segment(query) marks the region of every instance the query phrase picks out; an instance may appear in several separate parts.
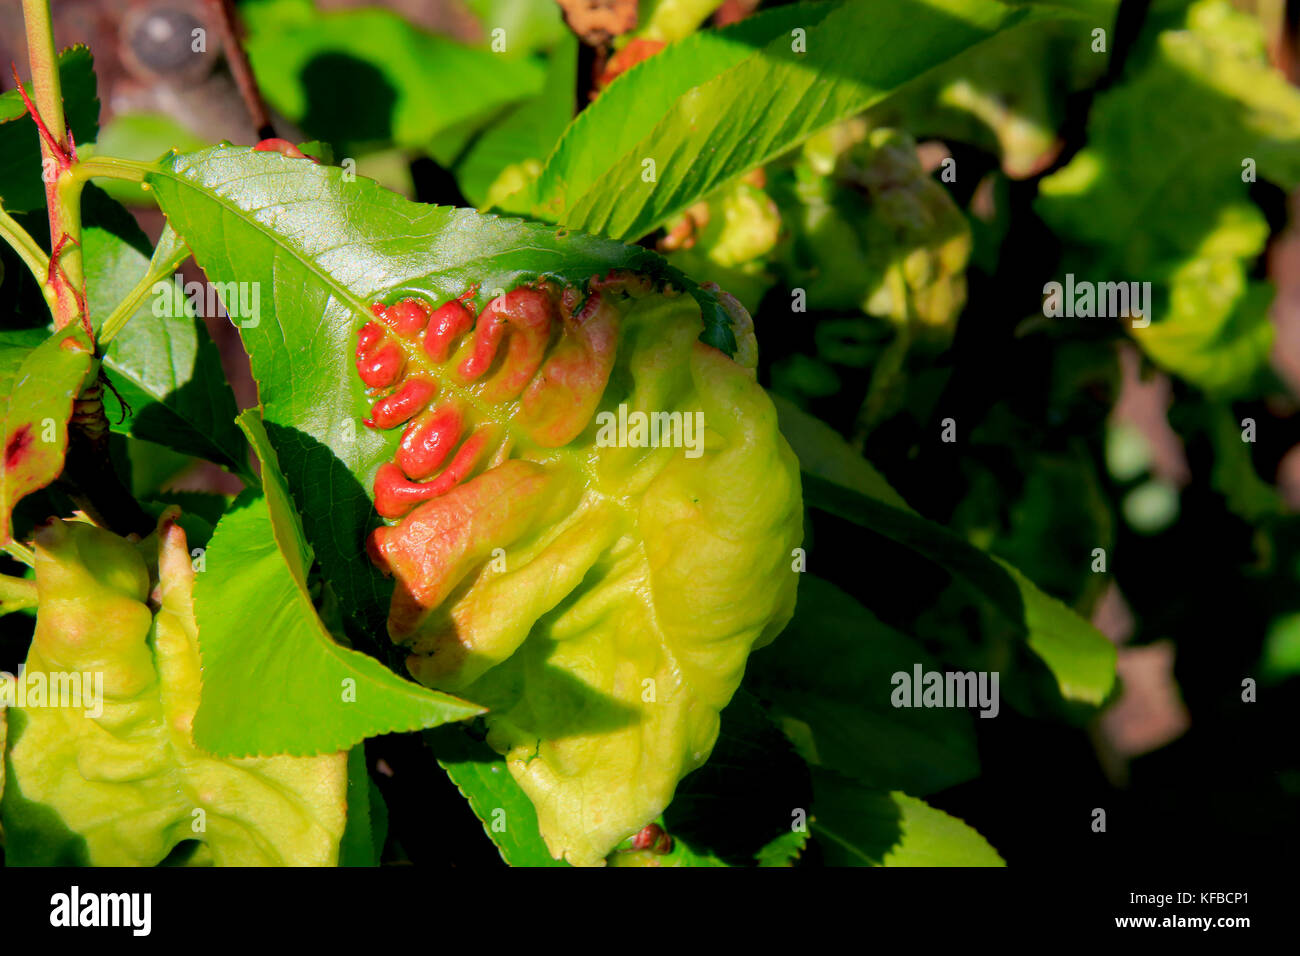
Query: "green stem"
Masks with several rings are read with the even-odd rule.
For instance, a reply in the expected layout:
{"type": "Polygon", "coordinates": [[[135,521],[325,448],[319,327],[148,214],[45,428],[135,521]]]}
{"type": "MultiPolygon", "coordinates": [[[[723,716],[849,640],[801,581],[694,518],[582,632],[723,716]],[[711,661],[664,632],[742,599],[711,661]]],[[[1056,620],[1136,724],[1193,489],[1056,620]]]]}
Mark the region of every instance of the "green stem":
{"type": "MultiPolygon", "coordinates": [[[[87,181],[93,178],[110,178],[143,184],[147,174],[157,168],[152,164],[144,163],[107,156],[80,158],[70,169],[69,185],[80,191],[87,181]]],[[[139,282],[116,306],[99,330],[98,340],[101,347],[106,346],[134,314],[160,276],[179,264],[179,259],[174,262],[153,263],[139,282]]]]}
{"type": "Polygon", "coordinates": [[[164,229],[164,235],[160,238],[158,246],[146,272],[136,284],[118,303],[99,329],[99,343],[105,348],[136,312],[145,298],[151,293],[158,282],[174,272],[189,255],[188,247],[176,239],[169,226],[164,229]],[[175,241],[168,243],[168,236],[175,241]]]}
{"type": "MultiPolygon", "coordinates": [[[[48,0],[22,0],[33,95],[30,107],[40,135],[43,169],[53,169],[57,175],[44,177],[51,244],[47,302],[52,294],[55,325],[58,330],[79,324],[93,342],[93,332],[86,309],[80,202],[86,176],[77,174],[74,144],[66,128],[57,58],[48,0]]],[[[109,424],[104,414],[100,381],[97,374],[83,388],[68,429],[68,442],[60,478],[74,489],[74,499],[89,514],[104,516],[106,525],[121,533],[136,532],[146,534],[153,523],[121,483],[107,456],[109,424]]]]}
{"type": "Polygon", "coordinates": [[[13,558],[29,567],[34,567],[34,554],[32,550],[19,542],[14,540],[2,546],[2,550],[9,554],[13,558]]]}
{"type": "Polygon", "coordinates": [[[49,265],[49,259],[33,237],[0,206],[0,235],[18,255],[31,272],[51,308],[55,306],[55,296],[47,284],[49,265]]]}
{"type": "Polygon", "coordinates": [[[41,153],[47,169],[52,164],[59,172],[53,181],[46,181],[46,193],[52,249],[57,250],[53,281],[54,315],[56,327],[62,328],[75,322],[88,323],[84,310],[84,281],[81,246],[80,185],[69,182],[68,164],[71,153],[63,109],[61,84],[48,0],[22,0],[29,61],[31,69],[34,107],[49,136],[41,135],[41,153]]]}
{"type": "Polygon", "coordinates": [[[157,170],[156,164],[140,162],[108,156],[93,156],[78,160],[71,168],[71,179],[80,184],[92,178],[110,178],[139,183],[143,183],[147,174],[157,170]]]}
{"type": "Polygon", "coordinates": [[[100,327],[98,338],[100,346],[105,349],[112,340],[135,313],[144,299],[150,293],[158,278],[149,270],[137,284],[116,306],[100,327]]]}
{"type": "Polygon", "coordinates": [[[62,104],[61,82],[55,50],[49,4],[46,0],[22,0],[22,4],[35,104],[53,138],[60,143],[65,139],[66,129],[62,104]]]}
{"type": "Polygon", "coordinates": [[[39,602],[39,595],[36,582],[29,578],[0,574],[0,615],[27,608],[37,607],[39,602]]]}

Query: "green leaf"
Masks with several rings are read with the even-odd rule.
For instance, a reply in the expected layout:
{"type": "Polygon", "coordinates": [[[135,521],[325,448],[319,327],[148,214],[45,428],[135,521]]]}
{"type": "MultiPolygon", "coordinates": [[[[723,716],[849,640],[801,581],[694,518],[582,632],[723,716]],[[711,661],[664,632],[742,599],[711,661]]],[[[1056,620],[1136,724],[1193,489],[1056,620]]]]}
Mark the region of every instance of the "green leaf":
{"type": "Polygon", "coordinates": [[[206,845],[205,857],[218,865],[334,865],[344,827],[346,755],[223,760],[196,748],[190,733],[204,675],[190,596],[195,576],[183,530],[168,520],[140,546],[81,521],[55,521],[37,533],[36,579],[42,602],[23,674],[27,697],[9,710],[11,740],[5,757],[7,782],[0,807],[8,865],[64,865],[149,866],[161,863],[181,844],[195,839],[206,845]],[[47,690],[39,704],[31,695],[37,686],[47,690]]]}
{"type": "Polygon", "coordinates": [[[396,290],[422,291],[440,303],[476,288],[472,301],[483,308],[495,289],[508,289],[544,275],[575,283],[617,268],[650,275],[691,291],[701,305],[706,326],[730,330],[730,319],[716,301],[649,251],[531,223],[412,203],[364,179],[345,183],[341,170],[241,148],[218,147],[197,154],[168,157],[150,180],[172,226],[186,239],[211,281],[246,283],[260,288],[261,314],[256,327],[241,328],[271,438],[321,564],[347,609],[363,627],[373,628],[383,620],[391,587],[367,562],[357,560],[362,541],[375,523],[369,488],[378,463],[391,457],[398,438],[360,427],[369,403],[352,363],[358,326],[374,301],[391,298],[396,290]]]}
{"type": "Polygon", "coordinates": [[[999,614],[1009,622],[1050,669],[1064,698],[1097,705],[1104,700],[1115,680],[1116,648],[1092,625],[1056,599],[1045,594],[1008,563],[986,553],[934,523],[813,475],[805,475],[804,490],[809,504],[874,531],[926,557],[987,598],[999,614]]]}
{"type": "Polygon", "coordinates": [[[1070,441],[1065,448],[1041,449],[1032,437],[1034,427],[1008,417],[996,416],[980,424],[971,437],[974,456],[963,463],[960,481],[967,491],[947,523],[950,530],[1018,568],[1032,568],[1035,584],[1087,616],[1108,584],[1106,575],[1092,572],[1092,549],[1101,548],[1110,554],[1114,539],[1112,504],[1095,468],[1092,449],[1083,441],[1070,441]],[[1008,483],[1001,482],[985,456],[991,452],[1002,455],[1012,448],[1017,449],[1005,470],[1017,476],[1008,483]]]}
{"type": "MultiPolygon", "coordinates": [[[[23,356],[39,346],[52,336],[48,327],[23,328],[0,330],[0,347],[11,361],[20,361],[23,356]]],[[[48,321],[49,315],[48,310],[45,315],[48,321]]],[[[0,364],[0,368],[6,367],[0,364]]]]}
{"type": "Polygon", "coordinates": [[[1094,52],[1092,30],[1102,27],[1111,37],[1119,0],[1098,0],[1095,11],[1063,21],[1024,23],[952,59],[870,113],[871,125],[901,126],[920,139],[938,138],[972,144],[1000,156],[1005,175],[1018,180],[1037,174],[1059,154],[1059,138],[1068,95],[1095,85],[1107,67],[1108,53],[1094,52]]]}
{"type": "Polygon", "coordinates": [[[769,11],[722,30],[701,32],[672,45],[619,77],[570,127],[535,184],[535,214],[574,228],[624,239],[637,238],[746,171],[781,154],[825,126],[866,109],[912,79],[1028,16],[1030,11],[985,0],[856,0],[842,4],[800,4],[769,11]],[[794,30],[804,31],[805,50],[799,50],[794,30]],[[647,159],[655,162],[654,178],[647,177],[647,159]]]}
{"type": "Polygon", "coordinates": [[[806,829],[801,831],[792,829],[771,841],[754,856],[759,866],[764,868],[793,866],[806,848],[809,838],[809,834],[806,829]]]}
{"type": "Polygon", "coordinates": [[[1263,524],[1287,512],[1287,505],[1278,488],[1261,478],[1256,470],[1251,452],[1252,444],[1242,440],[1242,427],[1230,406],[1210,406],[1205,409],[1206,421],[1203,426],[1209,435],[1213,450],[1211,474],[1211,485],[1224,498],[1227,509],[1253,525],[1263,524]]]}
{"type": "Polygon", "coordinates": [[[926,672],[941,670],[937,662],[918,644],[888,627],[851,597],[820,578],[805,573],[795,617],[772,646],[756,653],[748,666],[745,685],[750,692],[771,703],[777,723],[789,727],[791,737],[810,763],[828,767],[876,788],[926,794],[963,782],[979,774],[979,765],[970,713],[946,708],[896,708],[890,700],[895,688],[891,675],[901,672],[910,675],[917,664],[926,672]]]}
{"type": "Polygon", "coordinates": [[[1143,328],[1133,327],[1131,335],[1152,361],[1216,396],[1229,398],[1252,392],[1269,377],[1274,330],[1269,314],[1274,294],[1272,283],[1249,279],[1250,264],[1264,249],[1268,235],[1268,225],[1258,208],[1245,204],[1224,209],[1221,223],[1167,277],[1168,299],[1157,320],[1143,328]]]}
{"type": "Polygon", "coordinates": [[[129,477],[129,489],[136,498],[144,500],[160,496],[164,487],[180,476],[181,472],[193,465],[194,459],[190,456],[158,444],[131,437],[115,435],[110,439],[110,456],[127,467],[119,469],[124,477],[129,477]],[[121,451],[119,458],[118,447],[121,451]]]}
{"type": "Polygon", "coordinates": [[[1108,640],[1068,607],[1045,594],[1004,560],[987,554],[951,532],[913,513],[905,504],[897,508],[898,496],[864,460],[860,466],[854,460],[855,453],[832,429],[789,406],[778,403],[784,430],[799,454],[804,471],[804,491],[808,503],[873,530],[921,554],[985,597],[998,615],[1007,620],[1050,669],[1064,697],[1099,705],[1114,682],[1115,650],[1108,640]]]}
{"type": "Polygon", "coordinates": [[[687,36],[699,28],[704,21],[722,5],[722,0],[652,0],[638,13],[638,28],[632,36],[668,42],[687,36]]]}
{"type": "Polygon", "coordinates": [[[699,343],[702,313],[693,298],[652,285],[657,277],[691,288],[648,251],[541,226],[416,205],[313,164],[231,148],[168,161],[150,179],[165,210],[213,279],[260,285],[267,308],[245,335],[273,443],[300,504],[326,574],[349,610],[365,612],[362,547],[394,576],[387,632],[409,649],[408,668],[426,683],[489,705],[490,742],[534,801],[548,846],[571,862],[599,863],[617,842],[662,812],[679,777],[708,759],[720,711],[737,687],[749,648],[775,633],[793,605],[796,582],[787,562],[801,531],[796,468],[753,371],[755,349],[749,317],[731,301],[739,362],[699,343]],[[356,371],[357,332],[382,336],[400,311],[418,320],[422,304],[441,307],[464,294],[492,318],[452,340],[457,354],[434,358],[408,336],[385,344],[404,352],[386,386],[435,388],[440,411],[450,407],[467,448],[485,448],[482,469],[450,470],[412,493],[399,463],[400,423],[434,409],[429,391],[405,419],[383,422],[391,397],[368,396],[356,371]],[[706,419],[709,449],[672,442],[650,453],[598,439],[599,415],[616,417],[621,406],[706,419]],[[537,339],[514,335],[499,366],[482,347],[501,309],[526,308],[548,328],[537,339]],[[471,353],[484,356],[493,376],[469,385],[462,370],[471,353]],[[378,512],[403,523],[375,529],[370,494],[375,487],[378,512]],[[643,682],[656,683],[662,704],[648,707],[643,682]],[[368,404],[378,424],[368,431],[356,425],[368,404]],[[405,508],[394,489],[427,499],[405,508]],[[519,381],[531,342],[541,346],[519,381]]]}
{"type": "MultiPolygon", "coordinates": [[[[6,779],[8,726],[7,707],[0,707],[0,806],[2,808],[6,779]]],[[[12,693],[6,685],[15,679],[9,674],[0,675],[0,693],[7,694],[12,693]]]]}
{"type": "Polygon", "coordinates": [[[233,421],[238,410],[221,366],[219,352],[202,321],[191,315],[179,288],[170,281],[190,252],[170,227],[165,227],[150,260],[148,240],[129,212],[94,187],[88,185],[83,196],[83,258],[91,322],[96,329],[146,274],[155,283],[120,333],[110,342],[102,363],[117,394],[107,389],[106,412],[113,430],[219,463],[238,474],[247,474],[247,443],[233,421]]]}
{"type": "Polygon", "coordinates": [[[800,409],[783,396],[773,395],[782,433],[799,459],[801,470],[900,510],[912,511],[905,501],[878,471],[831,426],[800,409]]]}
{"type": "Polygon", "coordinates": [[[671,110],[681,96],[738,65],[775,37],[789,37],[792,28],[805,28],[825,17],[832,4],[800,4],[764,12],[725,29],[702,31],[669,46],[616,79],[599,97],[576,117],[548,159],[533,197],[538,208],[546,208],[558,222],[578,197],[592,191],[609,166],[644,141],[646,129],[671,110]]]}
{"type": "Polygon", "coordinates": [[[960,867],[1000,867],[1006,864],[981,835],[963,822],[907,794],[869,789],[829,771],[815,769],[812,831],[828,866],[960,867]]]}
{"type": "Polygon", "coordinates": [[[1277,616],[1270,622],[1257,667],[1265,683],[1274,685],[1290,680],[1300,674],[1300,614],[1290,613],[1277,616]]]}
{"type": "MultiPolygon", "coordinates": [[[[25,106],[17,89],[0,94],[0,205],[10,213],[39,209],[45,205],[39,133],[35,123],[25,112],[25,106]]],[[[97,136],[99,103],[91,53],[85,46],[74,46],[59,54],[59,70],[66,122],[78,144],[91,144],[97,136]]],[[[30,84],[24,84],[29,96],[31,96],[30,84]]]]}
{"type": "Polygon", "coordinates": [[[1249,194],[1255,175],[1290,191],[1300,184],[1300,92],[1269,62],[1263,33],[1256,18],[1217,0],[1188,4],[1180,23],[1153,17],[1143,43],[1150,51],[1131,66],[1122,83],[1099,95],[1090,112],[1086,145],[1067,166],[1041,181],[1036,210],[1067,244],[1063,270],[1077,272],[1079,279],[1144,281],[1153,283],[1155,306],[1148,305],[1149,327],[1132,329],[1135,340],[1157,363],[1202,387],[1226,396],[1253,391],[1259,377],[1266,376],[1273,328],[1267,318],[1270,289],[1247,278],[1268,234],[1268,226],[1249,194]]]}
{"type": "Polygon", "coordinates": [[[94,363],[91,343],[81,328],[73,324],[31,348],[14,343],[24,341],[27,336],[0,341],[0,395],[3,399],[3,409],[0,413],[0,543],[8,543],[11,534],[10,523],[14,506],[26,495],[50,484],[62,471],[68,440],[67,429],[75,400],[94,363]]]}
{"type": "Polygon", "coordinates": [[[306,588],[312,556],[259,418],[247,411],[238,419],[262,464],[264,498],[245,493],[223,517],[204,556],[205,570],[199,575],[195,598],[204,666],[204,692],[194,725],[196,741],[214,753],[235,756],[275,753],[312,754],[348,749],[366,738],[390,732],[414,730],[476,715],[481,708],[403,679],[375,659],[336,643],[316,613],[306,588]]]}
{"type": "Polygon", "coordinates": [[[379,9],[315,11],[310,4],[280,3],[251,4],[244,15],[250,31],[245,45],[261,89],[269,102],[312,137],[333,143],[343,156],[356,147],[392,143],[403,146],[427,146],[442,132],[470,121],[485,119],[504,105],[536,94],[542,87],[543,71],[535,62],[470,48],[424,31],[391,11],[379,9]]]}
{"type": "Polygon", "coordinates": [[[503,860],[511,866],[546,867],[567,867],[568,863],[552,858],[538,830],[536,811],[528,797],[510,773],[504,760],[482,741],[474,739],[463,727],[448,726],[425,732],[425,736],[439,763],[468,802],[475,815],[483,822],[484,832],[497,846],[503,860]]]}
{"type": "Polygon", "coordinates": [[[488,199],[489,190],[504,169],[531,160],[539,165],[550,153],[573,115],[578,43],[575,36],[567,32],[550,55],[544,84],[539,94],[512,107],[505,115],[472,141],[455,166],[457,182],[463,194],[476,205],[482,207],[488,199]]]}
{"type": "Polygon", "coordinates": [[[386,836],[387,816],[383,800],[369,776],[364,747],[359,745],[352,748],[348,755],[347,766],[347,822],[340,844],[339,865],[345,867],[374,867],[379,865],[386,836]]]}
{"type": "Polygon", "coordinates": [[[1244,158],[1255,158],[1260,176],[1288,189],[1300,182],[1300,93],[1268,62],[1260,29],[1250,16],[1214,0],[1189,5],[1185,28],[1160,31],[1151,57],[1114,88],[1099,95],[1089,115],[1088,144],[1067,166],[1043,180],[1037,208],[1049,225],[1073,242],[1099,247],[1106,264],[1136,276],[1193,250],[1221,217],[1224,208],[1241,203],[1249,193],[1242,176],[1244,158]],[[1143,162],[1130,162],[1133,155],[1148,156],[1143,162]]]}
{"type": "Polygon", "coordinates": [[[478,17],[486,46],[490,44],[493,29],[505,30],[506,47],[499,55],[518,56],[549,48],[566,41],[573,36],[565,24],[559,4],[536,3],[531,0],[466,0],[465,5],[478,17]]]}

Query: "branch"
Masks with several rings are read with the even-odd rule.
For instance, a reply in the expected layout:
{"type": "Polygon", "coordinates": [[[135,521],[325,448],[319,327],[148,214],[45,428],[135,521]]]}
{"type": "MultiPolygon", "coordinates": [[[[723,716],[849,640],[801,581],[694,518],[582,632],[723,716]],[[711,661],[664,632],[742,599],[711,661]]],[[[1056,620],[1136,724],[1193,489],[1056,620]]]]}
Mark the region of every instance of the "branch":
{"type": "Polygon", "coordinates": [[[231,0],[204,0],[219,29],[228,64],[257,134],[259,140],[275,138],[276,134],[236,29],[236,16],[231,0]]]}
{"type": "MultiPolygon", "coordinates": [[[[81,191],[88,173],[78,173],[75,144],[65,122],[59,71],[48,0],[22,0],[34,103],[19,82],[20,94],[40,133],[45,188],[52,250],[43,287],[50,299],[57,329],[79,321],[94,345],[94,336],[86,305],[81,246],[81,191]]],[[[109,457],[109,426],[103,407],[103,378],[97,362],[94,377],[77,396],[68,430],[68,444],[60,481],[68,484],[75,501],[98,522],[120,534],[147,534],[153,523],[117,477],[109,457]]]]}
{"type": "Polygon", "coordinates": [[[76,157],[74,143],[66,127],[62,103],[61,83],[48,3],[44,0],[22,0],[34,103],[19,82],[18,89],[40,132],[43,172],[50,230],[52,254],[46,282],[52,295],[55,326],[60,329],[79,321],[93,338],[85,303],[81,248],[80,183],[70,179],[69,172],[76,157]]]}

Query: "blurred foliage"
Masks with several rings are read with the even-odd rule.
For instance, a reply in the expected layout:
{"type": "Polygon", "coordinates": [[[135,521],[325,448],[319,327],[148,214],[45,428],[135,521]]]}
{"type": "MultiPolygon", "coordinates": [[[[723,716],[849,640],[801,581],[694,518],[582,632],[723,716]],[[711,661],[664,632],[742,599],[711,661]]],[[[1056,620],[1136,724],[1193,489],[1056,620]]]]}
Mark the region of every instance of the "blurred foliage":
{"type": "Polygon", "coordinates": [[[1250,194],[1257,177],[1289,190],[1300,184],[1300,92],[1268,63],[1263,32],[1255,19],[1217,0],[1187,4],[1181,18],[1173,18],[1174,4],[1157,4],[1160,11],[1125,68],[1122,83],[1098,95],[1088,118],[1086,146],[1063,168],[1043,180],[1037,210],[1067,245],[1063,272],[1154,283],[1158,321],[1134,334],[1139,344],[1159,365],[1210,391],[1233,397],[1257,392],[1266,370],[1272,331],[1267,319],[1271,287],[1248,278],[1249,266],[1262,252],[1270,227],[1250,194]]]}

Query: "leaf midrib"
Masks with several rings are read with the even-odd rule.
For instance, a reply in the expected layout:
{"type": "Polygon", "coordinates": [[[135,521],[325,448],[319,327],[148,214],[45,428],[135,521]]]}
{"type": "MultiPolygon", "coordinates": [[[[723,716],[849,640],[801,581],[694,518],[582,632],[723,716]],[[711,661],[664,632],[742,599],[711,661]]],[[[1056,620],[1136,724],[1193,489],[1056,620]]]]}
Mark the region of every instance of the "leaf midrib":
{"type": "MultiPolygon", "coordinates": [[[[178,186],[208,198],[224,210],[269,239],[276,248],[286,250],[310,273],[321,279],[323,285],[329,288],[336,297],[350,306],[356,314],[367,315],[370,307],[363,302],[348,288],[338,282],[303,252],[285,238],[262,223],[250,212],[246,211],[212,187],[203,186],[168,168],[158,167],[149,176],[164,176],[178,186]]],[[[276,323],[283,337],[287,340],[286,331],[276,312],[276,323]]],[[[249,177],[243,176],[223,182],[222,186],[240,182],[249,177]]],[[[281,203],[283,207],[293,203],[281,203]]]]}
{"type": "MultiPolygon", "coordinates": [[[[337,298],[352,308],[357,315],[370,320],[370,304],[363,301],[304,252],[262,223],[252,214],[224,197],[214,187],[202,186],[177,172],[161,167],[153,175],[165,176],[173,183],[214,202],[222,209],[267,238],[275,248],[285,250],[310,274],[316,277],[337,298]]],[[[589,475],[590,467],[583,457],[578,455],[568,446],[552,449],[544,449],[529,440],[512,426],[513,415],[505,411],[518,403],[518,399],[505,403],[488,403],[472,390],[453,381],[450,375],[441,373],[437,366],[426,361],[422,351],[414,344],[398,336],[397,340],[410,359],[414,358],[423,369],[435,375],[440,388],[451,391],[456,397],[470,405],[480,418],[500,425],[517,441],[522,439],[542,450],[568,462],[589,475]]],[[[283,340],[287,341],[287,332],[277,312],[275,318],[283,340]]],[[[225,181],[222,185],[240,182],[244,177],[225,181]]],[[[455,354],[447,364],[454,362],[455,354]]]]}

